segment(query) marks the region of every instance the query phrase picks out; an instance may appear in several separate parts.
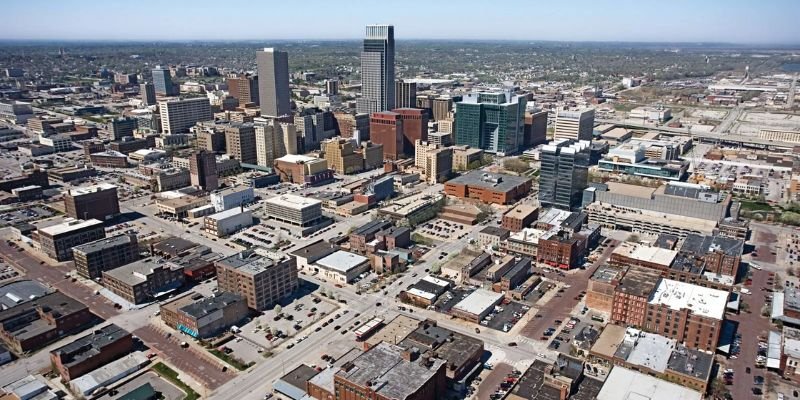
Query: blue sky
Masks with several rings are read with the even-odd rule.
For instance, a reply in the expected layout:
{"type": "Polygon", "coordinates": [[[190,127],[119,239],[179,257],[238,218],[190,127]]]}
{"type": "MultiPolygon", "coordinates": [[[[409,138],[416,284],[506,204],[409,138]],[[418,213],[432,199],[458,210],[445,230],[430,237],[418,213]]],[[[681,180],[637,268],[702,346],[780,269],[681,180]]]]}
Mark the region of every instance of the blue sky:
{"type": "Polygon", "coordinates": [[[545,0],[407,0],[403,1],[359,0],[324,1],[320,0],[236,0],[230,1],[188,0],[2,0],[3,21],[0,25],[0,39],[129,40],[328,39],[355,39],[361,37],[364,25],[370,23],[394,23],[396,39],[500,39],[523,40],[700,42],[771,43],[800,43],[800,25],[796,22],[800,11],[800,0],[617,0],[545,0]]]}

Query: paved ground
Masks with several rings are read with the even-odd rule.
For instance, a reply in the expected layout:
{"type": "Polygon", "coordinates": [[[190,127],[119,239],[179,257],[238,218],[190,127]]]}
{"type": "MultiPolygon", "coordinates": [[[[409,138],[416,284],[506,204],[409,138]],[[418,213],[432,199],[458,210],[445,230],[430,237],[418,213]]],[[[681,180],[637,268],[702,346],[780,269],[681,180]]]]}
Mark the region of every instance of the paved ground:
{"type": "Polygon", "coordinates": [[[512,372],[514,368],[508,364],[502,363],[495,366],[483,379],[477,391],[476,395],[479,400],[489,400],[491,394],[492,394],[499,388],[499,384],[505,380],[508,374],[512,372]]]}
{"type": "Polygon", "coordinates": [[[151,325],[134,330],[133,334],[137,336],[150,346],[155,351],[181,371],[188,374],[210,389],[215,389],[232,379],[235,375],[232,367],[226,372],[222,371],[223,363],[215,359],[213,355],[191,346],[186,349],[180,347],[182,337],[175,333],[168,339],[164,331],[151,325]]]}
{"type": "Polygon", "coordinates": [[[185,393],[180,389],[169,382],[163,379],[153,372],[147,372],[115,388],[117,395],[106,394],[98,398],[98,400],[110,400],[117,399],[134,389],[146,383],[150,383],[156,392],[161,394],[161,399],[168,400],[179,400],[185,398],[185,393]]]}
{"type": "Polygon", "coordinates": [[[566,321],[574,307],[581,301],[574,299],[580,292],[586,290],[588,284],[588,280],[597,268],[609,257],[611,253],[621,242],[613,239],[610,244],[598,259],[588,269],[569,273],[562,277],[549,273],[550,277],[559,279],[570,286],[564,290],[560,297],[555,297],[550,300],[545,307],[543,307],[537,312],[543,316],[539,318],[531,318],[529,322],[523,327],[520,333],[524,336],[530,339],[539,340],[543,333],[547,328],[556,326],[555,320],[566,321]]]}

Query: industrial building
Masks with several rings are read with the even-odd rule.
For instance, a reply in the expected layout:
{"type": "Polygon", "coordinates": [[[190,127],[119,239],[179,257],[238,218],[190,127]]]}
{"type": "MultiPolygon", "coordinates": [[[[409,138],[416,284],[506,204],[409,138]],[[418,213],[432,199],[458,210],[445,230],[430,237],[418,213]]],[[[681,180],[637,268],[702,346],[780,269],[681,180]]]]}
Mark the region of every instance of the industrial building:
{"type": "Polygon", "coordinates": [[[274,259],[259,255],[250,250],[246,250],[227,257],[216,262],[218,286],[220,290],[238,294],[246,298],[248,307],[258,312],[266,309],[293,292],[299,287],[295,257],[287,257],[280,259],[274,259]]]}
{"type": "Polygon", "coordinates": [[[479,170],[469,172],[445,183],[445,194],[464,199],[473,199],[485,203],[498,204],[502,205],[511,204],[528,194],[531,188],[531,179],[529,178],[500,174],[491,174],[479,170]]]}
{"type": "Polygon", "coordinates": [[[107,271],[103,271],[102,283],[111,292],[132,304],[140,304],[148,302],[173,291],[183,285],[185,278],[183,271],[162,259],[147,258],[107,271]]]}
{"type": "Polygon", "coordinates": [[[67,190],[64,196],[64,201],[66,214],[72,218],[85,220],[92,219],[105,220],[120,214],[119,201],[117,191],[117,186],[103,183],[97,185],[67,190]]]}
{"type": "Polygon", "coordinates": [[[94,279],[102,277],[102,272],[110,270],[132,262],[138,260],[139,256],[139,248],[136,234],[123,234],[101,239],[73,247],[73,252],[76,270],[78,274],[85,278],[94,279]]]}
{"type": "Polygon", "coordinates": [[[85,221],[69,219],[62,223],[38,229],[35,233],[35,239],[38,243],[40,249],[51,258],[59,262],[71,260],[73,257],[73,247],[94,241],[100,239],[105,238],[105,229],[103,223],[96,219],[90,219],[85,221]]]}
{"type": "Polygon", "coordinates": [[[110,324],[59,348],[50,351],[50,357],[51,363],[60,375],[63,381],[68,382],[102,366],[134,350],[134,342],[130,333],[116,325],[110,324]]]}

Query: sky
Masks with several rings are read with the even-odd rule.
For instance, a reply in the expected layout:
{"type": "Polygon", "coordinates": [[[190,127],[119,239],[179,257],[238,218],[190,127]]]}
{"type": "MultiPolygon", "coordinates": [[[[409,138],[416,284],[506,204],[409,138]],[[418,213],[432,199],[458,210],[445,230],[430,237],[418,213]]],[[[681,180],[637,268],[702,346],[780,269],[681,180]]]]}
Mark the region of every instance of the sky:
{"type": "Polygon", "coordinates": [[[0,39],[68,40],[253,40],[300,39],[357,39],[363,36],[365,24],[386,23],[395,25],[395,39],[466,39],[576,41],[673,42],[706,42],[800,44],[800,0],[566,0],[411,0],[399,1],[377,0],[261,0],[187,0],[0,0],[3,18],[0,28],[0,39]]]}

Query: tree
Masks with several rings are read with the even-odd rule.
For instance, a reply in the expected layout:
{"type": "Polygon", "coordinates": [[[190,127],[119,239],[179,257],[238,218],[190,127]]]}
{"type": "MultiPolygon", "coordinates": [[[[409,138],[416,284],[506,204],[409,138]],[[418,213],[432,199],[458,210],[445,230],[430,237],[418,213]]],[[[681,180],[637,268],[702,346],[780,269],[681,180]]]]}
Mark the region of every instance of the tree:
{"type": "Polygon", "coordinates": [[[277,316],[278,315],[281,314],[282,311],[282,307],[278,304],[276,304],[273,310],[277,316]]]}
{"type": "Polygon", "coordinates": [[[630,234],[627,239],[626,241],[635,243],[640,241],[640,239],[639,235],[635,234],[630,234]]]}

